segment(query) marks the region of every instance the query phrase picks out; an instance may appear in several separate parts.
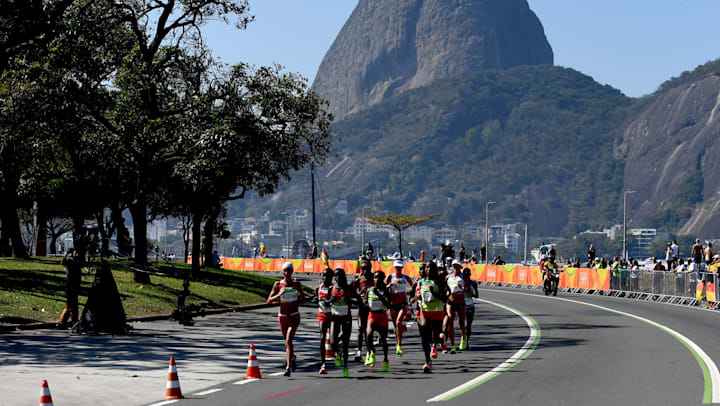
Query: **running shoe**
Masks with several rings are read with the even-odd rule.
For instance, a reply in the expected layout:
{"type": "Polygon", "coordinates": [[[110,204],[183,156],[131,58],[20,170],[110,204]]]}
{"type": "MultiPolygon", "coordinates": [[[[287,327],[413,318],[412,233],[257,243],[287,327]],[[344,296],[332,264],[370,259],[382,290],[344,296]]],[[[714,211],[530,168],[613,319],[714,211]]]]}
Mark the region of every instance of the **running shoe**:
{"type": "Polygon", "coordinates": [[[355,357],[355,361],[358,362],[362,362],[362,351],[358,350],[356,353],[355,357]]]}
{"type": "Polygon", "coordinates": [[[423,367],[423,372],[426,373],[432,373],[432,369],[431,367],[427,362],[423,367]]]}
{"type": "Polygon", "coordinates": [[[365,365],[368,366],[369,366],[371,357],[371,353],[369,352],[368,352],[365,359],[365,365]]]}
{"type": "Polygon", "coordinates": [[[398,345],[396,347],[396,352],[397,356],[403,356],[403,352],[401,347],[402,346],[398,345]]]}
{"type": "Polygon", "coordinates": [[[370,357],[367,364],[370,367],[374,367],[375,365],[375,354],[373,353],[371,353],[370,357]]]}
{"type": "Polygon", "coordinates": [[[323,364],[320,369],[319,372],[320,375],[324,375],[327,374],[327,370],[325,365],[323,364]]]}
{"type": "Polygon", "coordinates": [[[339,351],[335,354],[335,363],[336,367],[338,367],[342,366],[342,364],[341,355],[339,351]]]}
{"type": "Polygon", "coordinates": [[[433,346],[431,350],[431,357],[433,358],[437,358],[438,356],[438,354],[436,348],[433,346]]]}
{"type": "Polygon", "coordinates": [[[284,374],[283,375],[287,377],[290,377],[291,375],[291,370],[288,366],[285,370],[284,374]]]}
{"type": "Polygon", "coordinates": [[[389,364],[388,361],[384,361],[382,365],[381,371],[384,372],[388,372],[389,368],[389,364]]]}
{"type": "Polygon", "coordinates": [[[467,348],[467,344],[465,339],[463,338],[461,338],[461,342],[459,348],[461,350],[465,350],[467,348]]]}
{"type": "Polygon", "coordinates": [[[456,352],[456,347],[453,345],[451,348],[450,352],[451,354],[455,354],[456,352]]]}
{"type": "Polygon", "coordinates": [[[343,377],[348,378],[349,376],[349,371],[348,367],[345,367],[343,370],[343,377]]]}

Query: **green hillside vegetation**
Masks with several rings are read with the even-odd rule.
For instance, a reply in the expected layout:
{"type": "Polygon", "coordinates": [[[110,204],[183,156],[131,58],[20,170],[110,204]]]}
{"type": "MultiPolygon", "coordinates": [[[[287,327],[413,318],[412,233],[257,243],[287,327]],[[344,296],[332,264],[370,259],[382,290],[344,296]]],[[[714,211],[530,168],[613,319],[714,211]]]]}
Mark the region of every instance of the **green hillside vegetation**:
{"type": "MultiPolygon", "coordinates": [[[[392,98],[334,125],[338,138],[336,149],[339,159],[348,156],[354,162],[338,176],[323,177],[337,160],[320,171],[325,196],[331,205],[339,199],[348,200],[351,213],[346,222],[358,215],[361,207],[372,203],[374,210],[422,215],[432,212],[446,212],[445,220],[451,224],[484,219],[484,203],[488,198],[499,202],[493,209],[495,221],[528,222],[536,230],[543,229],[546,235],[569,234],[616,220],[619,191],[621,187],[624,163],[613,157],[613,147],[618,136],[616,130],[625,119],[633,101],[617,90],[597,83],[592,78],[570,69],[546,66],[527,66],[503,70],[492,70],[443,81],[392,98]]],[[[302,177],[284,189],[283,202],[260,204],[252,198],[242,204],[258,212],[271,206],[286,207],[288,201],[309,203],[308,180],[302,177]]]]}

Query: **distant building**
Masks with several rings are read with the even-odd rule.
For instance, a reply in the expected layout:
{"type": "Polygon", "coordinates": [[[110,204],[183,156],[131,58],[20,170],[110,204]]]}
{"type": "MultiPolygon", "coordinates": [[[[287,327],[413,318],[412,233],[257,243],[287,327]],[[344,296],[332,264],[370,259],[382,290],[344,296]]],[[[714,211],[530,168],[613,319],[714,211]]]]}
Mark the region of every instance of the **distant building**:
{"type": "Polygon", "coordinates": [[[435,230],[434,241],[440,243],[444,243],[448,240],[453,243],[457,238],[457,230],[446,227],[435,230]]]}
{"type": "Polygon", "coordinates": [[[658,233],[656,229],[627,229],[628,234],[633,236],[635,241],[631,245],[627,247],[628,252],[628,256],[638,259],[643,259],[652,256],[652,253],[650,247],[654,240],[658,237],[658,233]]]}
{"type": "Polygon", "coordinates": [[[433,228],[425,226],[415,226],[407,229],[407,230],[404,234],[408,240],[423,240],[431,244],[433,240],[432,238],[434,230],[433,228]]]}
{"type": "Polygon", "coordinates": [[[348,202],[345,200],[341,200],[336,204],[335,211],[337,213],[343,215],[347,215],[348,213],[348,202]]]}
{"type": "Polygon", "coordinates": [[[389,228],[376,225],[369,222],[367,218],[363,220],[363,218],[359,217],[355,219],[353,227],[353,234],[355,239],[361,239],[363,228],[365,229],[365,233],[378,232],[388,232],[389,228]]]}
{"type": "Polygon", "coordinates": [[[521,235],[518,233],[506,233],[504,237],[504,246],[509,249],[513,250],[515,252],[519,252],[521,245],[521,235]]]}
{"type": "Polygon", "coordinates": [[[270,221],[269,226],[269,233],[267,234],[274,235],[284,235],[286,231],[286,221],[280,220],[273,220],[275,221],[270,221]]]}

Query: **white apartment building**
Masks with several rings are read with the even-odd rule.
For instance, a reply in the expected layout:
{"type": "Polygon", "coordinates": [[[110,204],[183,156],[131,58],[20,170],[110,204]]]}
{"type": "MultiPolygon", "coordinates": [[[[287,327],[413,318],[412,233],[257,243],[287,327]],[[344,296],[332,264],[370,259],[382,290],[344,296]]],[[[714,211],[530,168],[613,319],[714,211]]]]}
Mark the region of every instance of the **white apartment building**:
{"type": "Polygon", "coordinates": [[[445,243],[445,241],[449,240],[454,243],[457,238],[457,230],[446,227],[444,227],[435,231],[435,235],[434,239],[436,242],[445,243]]]}
{"type": "Polygon", "coordinates": [[[353,234],[355,239],[360,239],[364,228],[365,233],[378,232],[390,232],[390,229],[386,227],[376,225],[371,223],[366,219],[359,217],[355,219],[353,227],[353,234]]]}
{"type": "Polygon", "coordinates": [[[429,243],[433,241],[432,237],[433,235],[434,229],[426,226],[415,226],[409,228],[404,234],[405,238],[412,240],[423,240],[429,243]]]}

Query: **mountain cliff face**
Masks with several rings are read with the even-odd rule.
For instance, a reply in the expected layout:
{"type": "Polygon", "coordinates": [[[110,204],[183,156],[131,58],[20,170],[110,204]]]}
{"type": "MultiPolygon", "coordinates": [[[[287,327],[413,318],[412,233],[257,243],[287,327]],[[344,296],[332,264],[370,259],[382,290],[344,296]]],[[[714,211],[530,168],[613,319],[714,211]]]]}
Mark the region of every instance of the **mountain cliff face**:
{"type": "Polygon", "coordinates": [[[664,84],[660,90],[650,97],[645,106],[626,127],[623,132],[623,142],[615,153],[627,156],[625,172],[625,188],[637,191],[636,195],[629,195],[628,206],[632,225],[644,226],[648,225],[668,229],[677,229],[679,234],[689,234],[707,238],[717,237],[720,220],[720,61],[715,61],[664,84]]]}
{"type": "Polygon", "coordinates": [[[387,98],[409,90],[427,85],[437,80],[490,68],[505,68],[521,65],[553,65],[553,52],[545,36],[542,25],[525,0],[361,0],[344,26],[320,65],[312,88],[331,103],[330,109],[339,119],[372,106],[387,98]]]}

